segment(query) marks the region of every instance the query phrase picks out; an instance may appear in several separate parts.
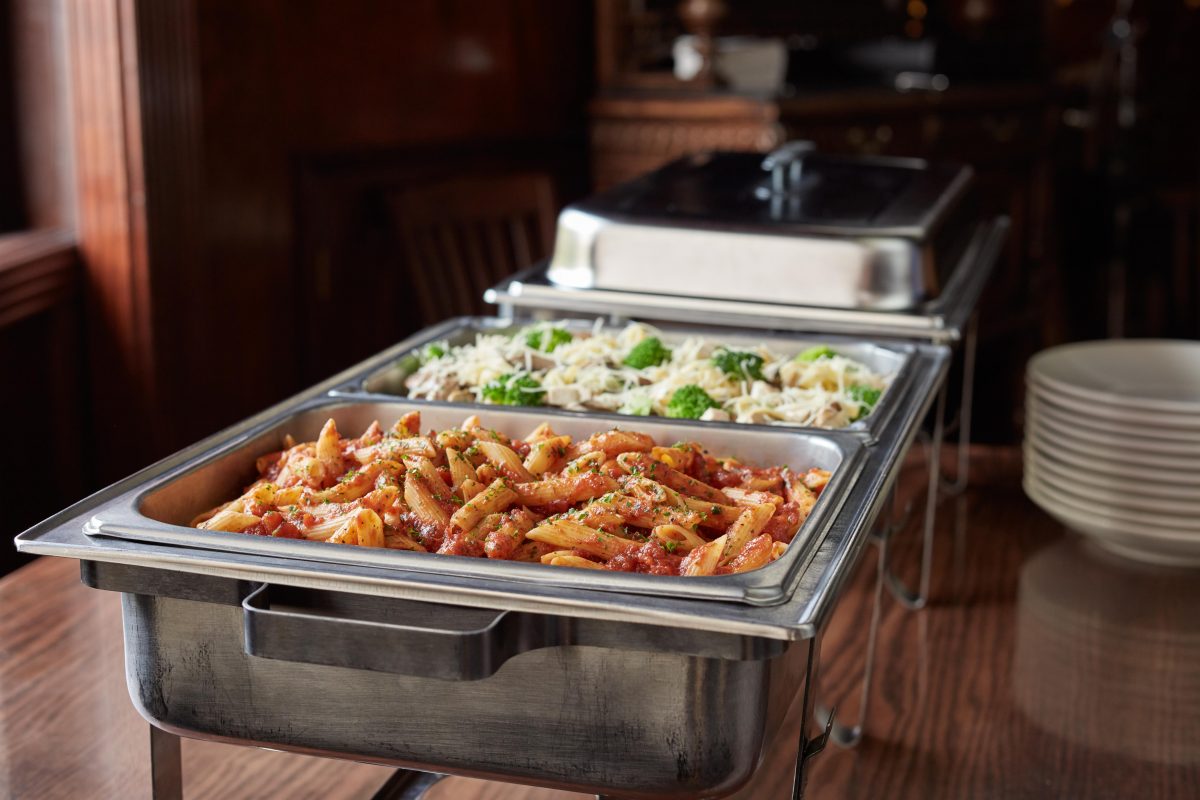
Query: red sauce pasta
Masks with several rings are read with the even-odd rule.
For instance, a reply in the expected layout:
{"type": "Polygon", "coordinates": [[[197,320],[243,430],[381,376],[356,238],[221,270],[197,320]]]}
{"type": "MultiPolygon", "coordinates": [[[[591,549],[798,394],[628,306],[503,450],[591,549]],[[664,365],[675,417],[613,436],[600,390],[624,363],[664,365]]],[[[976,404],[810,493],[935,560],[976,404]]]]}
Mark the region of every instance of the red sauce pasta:
{"type": "Polygon", "coordinates": [[[762,468],[712,456],[694,441],[661,446],[646,434],[614,428],[577,441],[542,424],[523,439],[511,439],[469,417],[460,428],[420,434],[420,412],[409,412],[387,430],[375,421],[358,438],[344,438],[331,418],[315,442],[293,443],[256,461],[259,478],[240,497],[194,518],[192,525],[202,529],[370,547],[665,575],[720,575],[757,569],[780,557],[803,523],[830,476],[817,467],[801,472],[778,466],[762,468]]]}

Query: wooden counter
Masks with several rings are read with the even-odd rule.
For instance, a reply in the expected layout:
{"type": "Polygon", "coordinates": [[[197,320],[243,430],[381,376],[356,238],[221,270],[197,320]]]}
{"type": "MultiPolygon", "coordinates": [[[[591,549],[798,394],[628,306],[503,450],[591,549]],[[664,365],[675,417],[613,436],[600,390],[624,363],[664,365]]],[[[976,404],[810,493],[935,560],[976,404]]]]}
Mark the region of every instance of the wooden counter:
{"type": "MultiPolygon", "coordinates": [[[[864,742],[854,750],[827,749],[813,762],[808,798],[1138,798],[1200,797],[1200,578],[1193,572],[1136,566],[1096,553],[1033,506],[1019,489],[1019,454],[1010,450],[979,450],[972,487],[964,497],[945,501],[939,523],[933,605],[920,613],[906,610],[888,597],[880,633],[878,666],[864,742]]],[[[81,586],[75,561],[42,558],[0,582],[0,798],[149,798],[148,727],[130,705],[124,680],[118,596],[81,586]]],[[[187,740],[183,742],[185,798],[369,798],[392,773],[381,767],[187,740]]],[[[850,717],[855,710],[876,554],[872,547],[837,611],[823,642],[823,694],[850,717]]],[[[436,798],[577,798],[581,795],[454,779],[431,792],[436,798]]],[[[914,537],[910,532],[896,540],[901,571],[915,572],[914,537]]],[[[781,789],[791,781],[790,766],[770,759],[765,766],[781,789]]]]}

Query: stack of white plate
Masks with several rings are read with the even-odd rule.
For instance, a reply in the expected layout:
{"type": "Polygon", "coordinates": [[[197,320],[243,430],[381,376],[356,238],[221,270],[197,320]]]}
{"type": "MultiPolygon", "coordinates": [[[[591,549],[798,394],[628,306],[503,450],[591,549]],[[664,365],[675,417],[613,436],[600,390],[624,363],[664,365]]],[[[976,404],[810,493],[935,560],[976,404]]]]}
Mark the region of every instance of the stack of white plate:
{"type": "Polygon", "coordinates": [[[1111,340],[1066,345],[1038,353],[1028,364],[1024,487],[1031,500],[1069,527],[1093,537],[1107,549],[1139,560],[1184,565],[1200,565],[1200,342],[1152,340],[1111,340]]]}

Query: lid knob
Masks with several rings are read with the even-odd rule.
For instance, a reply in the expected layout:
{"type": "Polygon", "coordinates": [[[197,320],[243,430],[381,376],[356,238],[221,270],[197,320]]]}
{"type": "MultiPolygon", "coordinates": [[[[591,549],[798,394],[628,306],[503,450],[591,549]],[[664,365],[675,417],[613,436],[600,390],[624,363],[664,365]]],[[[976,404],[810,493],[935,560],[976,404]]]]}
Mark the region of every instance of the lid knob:
{"type": "Polygon", "coordinates": [[[790,194],[800,190],[803,173],[803,163],[806,156],[816,150],[815,143],[805,140],[795,140],[786,143],[769,153],[763,160],[761,165],[764,170],[771,173],[770,189],[773,194],[790,194]]]}

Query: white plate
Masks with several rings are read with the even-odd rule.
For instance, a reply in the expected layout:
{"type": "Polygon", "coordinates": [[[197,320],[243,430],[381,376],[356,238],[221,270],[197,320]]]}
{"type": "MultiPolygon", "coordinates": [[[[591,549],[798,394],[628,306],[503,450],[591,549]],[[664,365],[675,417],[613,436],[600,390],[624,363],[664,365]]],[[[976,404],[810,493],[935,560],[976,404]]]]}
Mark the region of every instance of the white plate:
{"type": "Polygon", "coordinates": [[[1027,437],[1024,444],[1025,458],[1037,458],[1039,463],[1047,463],[1061,473],[1069,475],[1071,479],[1107,491],[1127,492],[1135,486],[1139,494],[1176,501],[1190,502],[1200,494],[1200,487],[1168,483],[1144,479],[1141,474],[1126,467],[1118,474],[1096,470],[1094,461],[1085,464],[1073,463],[1063,458],[1062,451],[1047,451],[1044,446],[1027,437]]]}
{"type": "Polygon", "coordinates": [[[1200,459],[1200,433],[1195,433],[1195,440],[1187,440],[1176,431],[1160,431],[1144,426],[1132,426],[1098,419],[1076,412],[1067,411],[1031,391],[1026,394],[1026,417],[1036,416],[1058,428],[1068,428],[1078,437],[1099,444],[1136,448],[1143,451],[1167,454],[1195,455],[1200,459]]]}
{"type": "Polygon", "coordinates": [[[1179,536],[1162,537],[1132,532],[1130,526],[1094,518],[1079,513],[1053,500],[1038,485],[1026,480],[1023,487],[1032,501],[1069,528],[1093,537],[1097,543],[1112,552],[1136,560],[1178,566],[1200,566],[1200,535],[1184,533],[1179,536]]]}
{"type": "Polygon", "coordinates": [[[1029,445],[1024,450],[1025,465],[1039,473],[1039,479],[1096,502],[1113,502],[1115,497],[1122,504],[1132,508],[1176,514],[1195,514],[1200,517],[1200,491],[1189,487],[1172,487],[1141,481],[1129,483],[1062,464],[1039,452],[1029,445]]]}
{"type": "MultiPolygon", "coordinates": [[[[1083,403],[1070,396],[1057,395],[1034,381],[1027,376],[1027,394],[1054,407],[1055,411],[1076,417],[1095,429],[1119,431],[1128,435],[1141,435],[1151,438],[1194,443],[1200,446],[1200,428],[1188,428],[1164,423],[1160,415],[1149,412],[1136,413],[1104,406],[1094,403],[1083,403]]],[[[1167,420],[1173,420],[1180,415],[1174,415],[1167,420]]]]}
{"type": "Polygon", "coordinates": [[[1049,454],[1066,463],[1085,470],[1131,481],[1155,482],[1178,487],[1186,487],[1200,493],[1200,474],[1178,470],[1135,465],[1124,460],[1102,457],[1080,452],[1067,442],[1049,439],[1034,425],[1026,429],[1026,440],[1032,442],[1042,452],[1049,454]]]}
{"type": "Polygon", "coordinates": [[[1055,486],[1039,479],[1042,475],[1035,470],[1025,473],[1025,480],[1033,483],[1054,501],[1080,514],[1096,519],[1125,525],[1147,535],[1162,533],[1200,537],[1200,516],[1158,514],[1140,511],[1116,505],[1095,503],[1082,498],[1073,497],[1055,486]]]}
{"type": "Polygon", "coordinates": [[[1178,516],[1188,520],[1200,520],[1200,497],[1194,501],[1165,499],[1140,495],[1138,486],[1127,487],[1117,492],[1099,490],[1079,481],[1072,475],[1047,466],[1041,459],[1034,458],[1025,460],[1025,472],[1039,483],[1068,496],[1077,502],[1099,506],[1128,509],[1132,511],[1178,516]]]}
{"type": "Polygon", "coordinates": [[[1032,413],[1027,417],[1026,426],[1041,434],[1043,438],[1055,445],[1068,446],[1080,453],[1158,470],[1174,470],[1195,475],[1200,480],[1200,451],[1190,456],[1157,453],[1138,446],[1120,446],[1103,443],[1099,444],[1079,436],[1074,430],[1032,413]]]}
{"type": "Polygon", "coordinates": [[[1086,401],[1093,399],[1134,410],[1148,409],[1194,415],[1200,420],[1200,342],[1144,339],[1140,340],[1109,340],[1069,344],[1048,349],[1034,356],[1029,362],[1028,371],[1048,387],[1086,401]]]}
{"type": "Polygon", "coordinates": [[[1027,388],[1041,399],[1047,399],[1071,413],[1082,413],[1092,417],[1138,427],[1147,427],[1155,429],[1159,436],[1170,435],[1177,431],[1183,431],[1190,440],[1200,436],[1200,415],[1133,408],[1109,404],[1097,398],[1084,399],[1072,394],[1064,393],[1042,381],[1031,373],[1026,373],[1027,388]]]}

